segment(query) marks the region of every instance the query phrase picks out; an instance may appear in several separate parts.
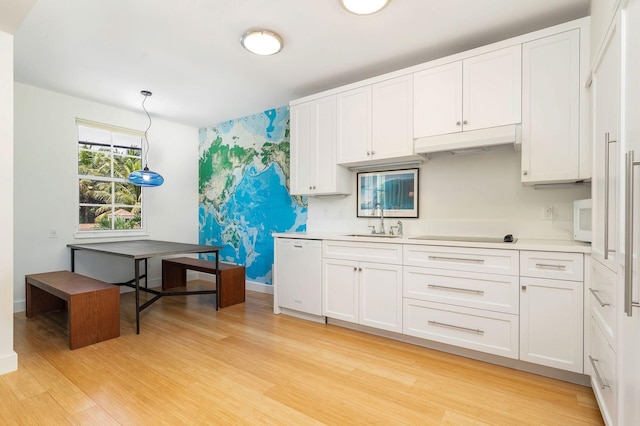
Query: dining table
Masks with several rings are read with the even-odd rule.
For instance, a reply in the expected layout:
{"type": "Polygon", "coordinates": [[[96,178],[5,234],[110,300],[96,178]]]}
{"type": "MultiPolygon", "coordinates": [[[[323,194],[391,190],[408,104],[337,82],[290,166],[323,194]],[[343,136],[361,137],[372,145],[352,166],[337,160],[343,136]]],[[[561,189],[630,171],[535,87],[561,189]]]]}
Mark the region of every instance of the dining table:
{"type": "Polygon", "coordinates": [[[199,294],[215,294],[215,306],[218,311],[219,299],[219,284],[219,253],[222,247],[216,246],[144,239],[121,241],[66,244],[71,250],[71,271],[75,272],[77,251],[87,251],[111,256],[117,256],[132,259],[134,264],[134,274],[131,280],[112,284],[120,286],[128,286],[135,290],[136,335],[140,333],[140,312],[145,309],[164,296],[175,296],[199,294]],[[188,254],[191,253],[205,253],[215,255],[215,277],[216,289],[204,289],[200,288],[191,290],[185,287],[178,289],[164,290],[148,287],[148,259],[156,257],[164,257],[181,254],[188,254]],[[140,292],[152,293],[152,298],[140,304],[140,292]],[[141,274],[141,263],[143,263],[145,273],[141,274]],[[144,286],[139,285],[144,278],[144,286]]]}

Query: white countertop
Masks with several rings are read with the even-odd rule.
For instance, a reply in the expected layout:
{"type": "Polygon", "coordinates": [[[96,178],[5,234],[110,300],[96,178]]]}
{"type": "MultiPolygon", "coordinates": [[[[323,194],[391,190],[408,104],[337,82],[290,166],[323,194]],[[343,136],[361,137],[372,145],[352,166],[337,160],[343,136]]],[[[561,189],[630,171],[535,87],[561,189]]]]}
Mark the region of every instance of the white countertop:
{"type": "Polygon", "coordinates": [[[342,241],[367,242],[372,242],[392,244],[408,244],[442,246],[465,247],[522,250],[567,252],[584,253],[591,253],[591,245],[587,243],[565,240],[519,239],[514,243],[502,243],[432,240],[411,239],[418,236],[420,235],[410,235],[386,237],[374,236],[357,236],[342,234],[320,233],[273,233],[273,238],[289,238],[342,241]]]}

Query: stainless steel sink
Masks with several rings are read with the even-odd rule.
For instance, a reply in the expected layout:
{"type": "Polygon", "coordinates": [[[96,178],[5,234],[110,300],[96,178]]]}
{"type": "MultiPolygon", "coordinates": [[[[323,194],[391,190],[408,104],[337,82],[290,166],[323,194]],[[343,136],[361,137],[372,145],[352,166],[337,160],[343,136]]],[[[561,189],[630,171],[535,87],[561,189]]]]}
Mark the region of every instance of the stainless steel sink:
{"type": "Polygon", "coordinates": [[[399,238],[403,237],[400,235],[380,234],[362,233],[364,234],[348,234],[344,236],[355,237],[367,237],[386,238],[399,238]]]}

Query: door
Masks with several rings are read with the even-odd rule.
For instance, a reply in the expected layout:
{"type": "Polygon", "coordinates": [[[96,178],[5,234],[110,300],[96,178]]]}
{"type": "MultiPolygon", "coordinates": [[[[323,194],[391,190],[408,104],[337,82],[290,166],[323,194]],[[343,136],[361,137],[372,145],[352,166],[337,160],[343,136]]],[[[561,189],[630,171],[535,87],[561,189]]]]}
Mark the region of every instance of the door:
{"type": "MultiPolygon", "coordinates": [[[[625,216],[625,271],[624,278],[620,278],[624,285],[619,286],[621,295],[618,300],[625,306],[620,312],[618,331],[618,353],[619,379],[618,386],[621,410],[618,422],[623,425],[635,425],[640,424],[640,353],[640,201],[640,171],[638,165],[627,164],[624,170],[633,192],[625,192],[625,216]]],[[[640,160],[640,118],[639,114],[640,92],[640,0],[631,0],[622,12],[623,37],[622,46],[622,61],[624,69],[624,77],[622,91],[624,95],[622,128],[625,154],[633,153],[635,163],[640,160]]]]}
{"type": "Polygon", "coordinates": [[[520,281],[521,286],[520,305],[520,359],[526,361],[579,373],[583,372],[583,282],[522,277],[520,281]]]}
{"type": "Polygon", "coordinates": [[[377,83],[372,86],[372,159],[383,159],[409,156],[413,154],[413,75],[411,74],[377,83]]]}
{"type": "Polygon", "coordinates": [[[512,124],[521,122],[521,44],[515,46],[476,56],[463,61],[463,99],[462,104],[463,130],[467,131],[512,124]]]}
{"type": "Polygon", "coordinates": [[[361,262],[359,269],[360,294],[359,301],[359,320],[360,324],[395,332],[402,332],[402,266],[361,262]]]}
{"type": "Polygon", "coordinates": [[[414,74],[414,138],[418,138],[453,133],[462,131],[462,61],[428,69],[414,74]]]}
{"type": "Polygon", "coordinates": [[[358,263],[350,260],[330,259],[324,259],[322,275],[324,293],[323,296],[323,314],[328,317],[349,322],[358,323],[358,263]]]}
{"type": "Polygon", "coordinates": [[[522,182],[571,181],[579,179],[580,131],[579,115],[580,111],[580,31],[577,29],[523,44],[522,152],[522,182]]]}
{"type": "Polygon", "coordinates": [[[593,214],[592,257],[615,272],[618,249],[619,181],[620,148],[619,133],[620,125],[621,53],[620,49],[621,37],[619,26],[615,25],[604,47],[603,54],[595,66],[592,85],[594,161],[594,175],[592,181],[593,214]]]}
{"type": "Polygon", "coordinates": [[[371,159],[371,85],[355,89],[337,94],[337,127],[338,131],[337,142],[337,164],[344,164],[362,161],[371,159]]]}

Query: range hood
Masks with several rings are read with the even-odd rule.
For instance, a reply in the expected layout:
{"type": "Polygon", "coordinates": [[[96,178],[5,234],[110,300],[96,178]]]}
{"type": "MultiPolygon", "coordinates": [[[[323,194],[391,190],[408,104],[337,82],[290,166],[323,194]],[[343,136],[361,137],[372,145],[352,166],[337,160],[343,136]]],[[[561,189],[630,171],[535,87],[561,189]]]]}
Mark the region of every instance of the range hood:
{"type": "Polygon", "coordinates": [[[453,154],[485,150],[489,147],[498,145],[513,144],[515,149],[518,149],[521,143],[521,126],[516,124],[477,130],[466,131],[442,135],[419,138],[414,140],[414,153],[424,155],[441,152],[449,152],[453,154]]]}

